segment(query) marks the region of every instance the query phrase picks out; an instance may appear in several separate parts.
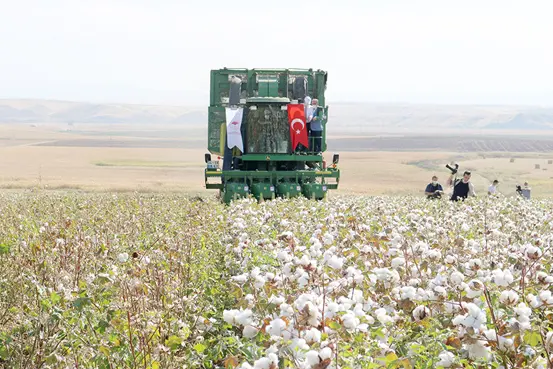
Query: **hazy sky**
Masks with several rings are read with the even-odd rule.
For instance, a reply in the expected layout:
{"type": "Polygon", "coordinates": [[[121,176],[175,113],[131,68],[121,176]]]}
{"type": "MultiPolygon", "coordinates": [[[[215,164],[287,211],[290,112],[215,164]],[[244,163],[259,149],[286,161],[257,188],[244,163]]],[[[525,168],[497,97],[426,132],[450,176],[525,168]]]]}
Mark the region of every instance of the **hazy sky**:
{"type": "Polygon", "coordinates": [[[462,1],[400,0],[330,0],[308,1],[215,0],[203,1],[179,0],[0,0],[0,98],[44,98],[86,101],[187,105],[208,104],[210,69],[225,67],[275,67],[320,68],[329,71],[328,101],[360,101],[505,104],[538,104],[553,105],[553,1],[466,0],[462,1]]]}

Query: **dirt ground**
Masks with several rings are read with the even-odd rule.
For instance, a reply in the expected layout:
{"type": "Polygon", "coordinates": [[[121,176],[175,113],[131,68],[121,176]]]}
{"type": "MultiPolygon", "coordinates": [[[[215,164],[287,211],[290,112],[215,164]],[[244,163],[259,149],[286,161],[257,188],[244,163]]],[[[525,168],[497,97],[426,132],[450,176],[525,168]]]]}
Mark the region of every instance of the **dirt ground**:
{"type": "MultiPolygon", "coordinates": [[[[16,190],[38,188],[96,191],[181,191],[192,194],[215,194],[204,188],[204,145],[200,127],[194,127],[185,132],[171,127],[117,127],[96,125],[81,127],[79,131],[67,131],[67,126],[44,125],[38,126],[20,125],[0,125],[0,188],[16,190]]],[[[533,189],[533,197],[553,196],[553,164],[548,164],[553,155],[546,152],[458,152],[442,150],[438,146],[434,151],[419,150],[420,138],[414,139],[414,146],[409,144],[409,138],[403,138],[403,142],[393,141],[395,146],[400,145],[403,151],[393,147],[354,151],[341,151],[340,167],[341,171],[340,188],[336,193],[368,194],[379,195],[422,194],[432,175],[437,174],[443,184],[448,174],[445,164],[453,160],[458,161],[463,169],[471,169],[477,192],[484,193],[492,179],[500,179],[500,190],[507,195],[513,195],[515,184],[529,181],[533,189]]],[[[333,151],[328,151],[325,157],[330,162],[333,151]]],[[[356,142],[363,144],[362,138],[355,138],[356,142]]]]}

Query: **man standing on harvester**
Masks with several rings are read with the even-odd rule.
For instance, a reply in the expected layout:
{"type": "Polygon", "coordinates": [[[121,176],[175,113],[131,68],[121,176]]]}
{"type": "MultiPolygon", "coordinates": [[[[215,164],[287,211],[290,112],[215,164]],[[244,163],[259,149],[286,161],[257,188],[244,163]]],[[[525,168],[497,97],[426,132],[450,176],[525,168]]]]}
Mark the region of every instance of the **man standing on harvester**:
{"type": "Polygon", "coordinates": [[[466,199],[469,195],[475,197],[476,195],[474,188],[474,185],[470,182],[471,176],[471,172],[466,170],[463,174],[463,178],[461,179],[454,178],[454,176],[457,172],[458,168],[458,164],[455,164],[455,169],[446,164],[446,166],[451,172],[450,176],[447,181],[447,185],[453,185],[453,193],[451,199],[453,201],[457,201],[466,199]]]}

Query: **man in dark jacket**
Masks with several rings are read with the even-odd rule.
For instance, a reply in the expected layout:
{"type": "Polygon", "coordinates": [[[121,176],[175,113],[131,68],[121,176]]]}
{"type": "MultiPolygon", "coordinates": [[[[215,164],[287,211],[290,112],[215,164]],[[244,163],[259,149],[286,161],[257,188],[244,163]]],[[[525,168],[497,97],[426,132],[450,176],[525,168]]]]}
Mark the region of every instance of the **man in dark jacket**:
{"type": "Polygon", "coordinates": [[[442,185],[438,182],[438,178],[437,176],[433,176],[432,178],[432,182],[428,184],[425,190],[425,195],[426,195],[428,199],[433,199],[440,198],[443,193],[443,189],[442,185]]]}
{"type": "Polygon", "coordinates": [[[471,175],[471,171],[464,171],[462,179],[456,179],[454,184],[453,181],[453,174],[450,175],[447,182],[448,185],[453,185],[453,193],[451,199],[453,201],[465,200],[468,196],[476,196],[473,184],[470,181],[471,175]]]}

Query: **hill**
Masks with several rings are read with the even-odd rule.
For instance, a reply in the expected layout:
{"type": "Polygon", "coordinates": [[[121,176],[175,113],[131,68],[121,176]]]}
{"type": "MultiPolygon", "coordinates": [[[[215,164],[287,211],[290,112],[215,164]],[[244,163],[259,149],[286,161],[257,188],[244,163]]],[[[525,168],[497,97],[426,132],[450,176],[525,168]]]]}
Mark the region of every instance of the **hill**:
{"type": "MultiPolygon", "coordinates": [[[[384,131],[433,130],[451,129],[456,130],[493,130],[522,131],[526,130],[537,131],[553,131],[553,107],[453,105],[387,104],[361,103],[330,103],[329,117],[336,132],[384,131]]],[[[54,123],[155,124],[190,124],[207,122],[207,107],[162,106],[122,104],[103,104],[46,100],[0,100],[0,123],[54,123]]]]}

